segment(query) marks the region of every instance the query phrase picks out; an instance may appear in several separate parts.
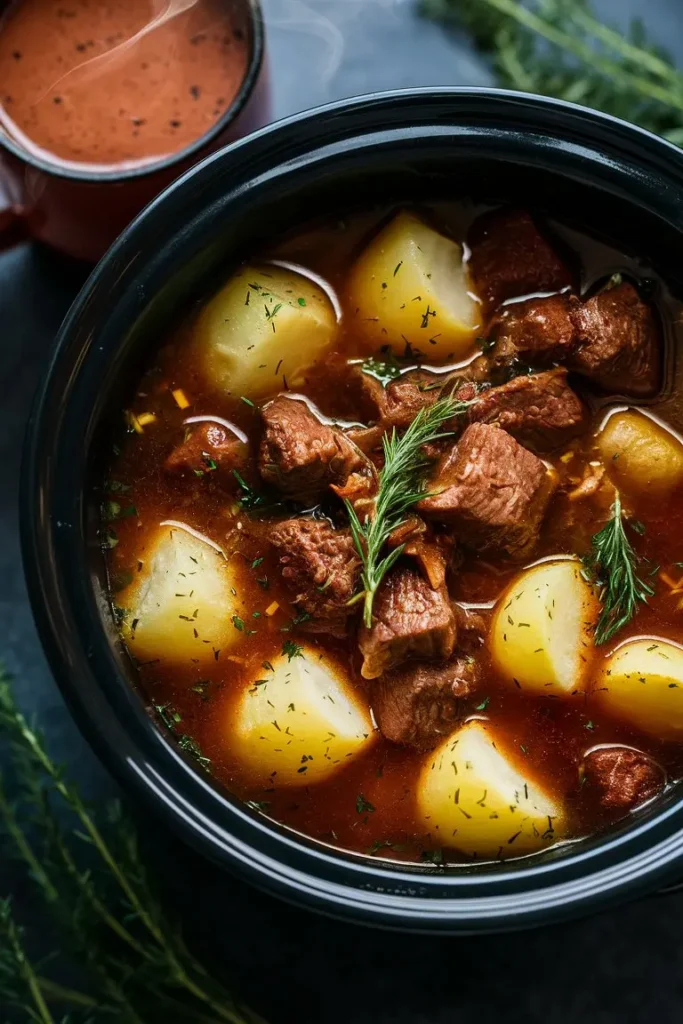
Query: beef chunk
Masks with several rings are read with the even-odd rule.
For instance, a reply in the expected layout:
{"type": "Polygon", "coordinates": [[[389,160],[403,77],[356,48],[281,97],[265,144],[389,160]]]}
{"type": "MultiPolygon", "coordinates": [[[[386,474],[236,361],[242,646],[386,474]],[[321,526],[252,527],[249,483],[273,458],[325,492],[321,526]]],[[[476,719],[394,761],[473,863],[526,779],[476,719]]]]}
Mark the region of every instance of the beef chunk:
{"type": "Polygon", "coordinates": [[[208,474],[225,488],[236,488],[237,482],[233,471],[244,473],[248,460],[248,446],[243,440],[221,423],[208,420],[189,425],[184,440],[175,447],[168,456],[164,465],[166,471],[183,475],[194,474],[198,476],[208,474]]]}
{"type": "Polygon", "coordinates": [[[492,309],[506,300],[534,292],[556,292],[572,285],[572,275],[528,212],[512,210],[496,210],[479,218],[474,224],[470,238],[472,252],[470,266],[478,293],[492,309]]]}
{"type": "Polygon", "coordinates": [[[508,306],[492,322],[490,336],[493,347],[490,358],[493,366],[501,366],[516,361],[531,365],[549,365],[556,362],[565,363],[576,347],[576,331],[572,313],[581,304],[575,296],[563,294],[540,299],[531,299],[508,306]]]}
{"type": "Polygon", "coordinates": [[[469,411],[469,422],[483,422],[500,426],[526,447],[538,452],[549,452],[564,445],[584,431],[588,424],[588,412],[583,403],[567,383],[567,372],[563,369],[556,369],[544,373],[520,376],[501,386],[483,392],[469,411]]]}
{"type": "Polygon", "coordinates": [[[407,428],[421,410],[434,404],[439,397],[443,378],[415,369],[388,383],[385,392],[385,404],[381,418],[386,429],[396,428],[401,429],[407,428]]]}
{"type": "Polygon", "coordinates": [[[649,800],[664,788],[665,780],[663,770],[644,753],[625,747],[605,747],[593,751],[586,756],[583,763],[583,772],[586,783],[599,797],[601,805],[606,808],[625,811],[630,810],[649,800]]]}
{"type": "Polygon", "coordinates": [[[374,469],[358,448],[339,430],[320,421],[303,401],[280,395],[262,409],[264,429],[259,452],[259,470],[264,480],[287,495],[303,502],[313,501],[320,497],[329,486],[348,487],[355,499],[368,498],[374,491],[376,485],[374,469]]]}
{"type": "Polygon", "coordinates": [[[584,375],[606,390],[627,395],[642,396],[654,394],[658,387],[660,375],[660,343],[659,332],[652,309],[640,297],[632,284],[627,282],[601,292],[583,304],[579,304],[573,311],[577,344],[576,352],[568,364],[570,368],[584,375]]]}
{"type": "Polygon", "coordinates": [[[458,633],[458,651],[470,654],[474,652],[484,644],[484,639],[487,633],[491,612],[484,613],[468,609],[457,603],[453,603],[453,609],[455,614],[458,633]]]}
{"type": "Polygon", "coordinates": [[[373,622],[370,628],[363,626],[359,634],[359,643],[364,659],[361,673],[367,679],[375,679],[392,667],[411,657],[433,659],[448,659],[453,652],[456,636],[456,622],[445,585],[433,589],[427,580],[413,567],[400,565],[394,568],[383,581],[375,598],[373,612],[373,622]]]}
{"type": "Polygon", "coordinates": [[[480,552],[506,553],[516,558],[522,558],[529,554],[536,543],[544,514],[557,483],[540,459],[517,443],[505,430],[483,423],[474,423],[467,428],[459,442],[439,461],[428,484],[428,490],[437,492],[419,503],[418,510],[424,515],[456,527],[458,539],[466,546],[480,552]]]}
{"type": "Polygon", "coordinates": [[[508,307],[492,322],[490,338],[493,344],[491,362],[494,367],[517,361],[533,365],[548,365],[558,362],[590,379],[607,391],[636,396],[650,395],[657,390],[661,371],[660,334],[653,311],[641,298],[631,283],[624,283],[599,293],[584,303],[571,294],[525,301],[508,307]]]}
{"type": "Polygon", "coordinates": [[[441,395],[441,383],[447,378],[418,370],[410,371],[391,381],[384,387],[380,381],[356,367],[356,379],[351,381],[358,393],[358,407],[363,417],[371,421],[369,426],[348,428],[346,436],[364,452],[370,454],[381,450],[383,435],[394,428],[401,430],[407,428],[421,409],[431,406],[441,395]]]}
{"type": "Polygon", "coordinates": [[[282,576],[295,604],[305,613],[311,616],[310,621],[302,624],[302,628],[344,637],[346,630],[347,618],[352,610],[347,604],[355,592],[360,567],[360,563],[350,532],[346,530],[335,530],[328,522],[309,518],[295,518],[275,524],[269,532],[269,540],[278,550],[282,576]]]}
{"type": "Polygon", "coordinates": [[[388,547],[393,548],[403,545],[403,554],[415,560],[423,575],[436,591],[446,580],[446,570],[453,557],[454,543],[451,537],[445,534],[435,536],[425,522],[417,516],[410,516],[390,534],[387,540],[388,547]]]}
{"type": "Polygon", "coordinates": [[[479,678],[479,670],[475,659],[469,655],[455,658],[447,662],[413,662],[387,673],[373,683],[370,696],[373,713],[381,733],[390,741],[424,750],[429,749],[443,736],[450,734],[465,711],[463,700],[476,689],[479,678]]]}
{"type": "Polygon", "coordinates": [[[408,426],[422,408],[430,406],[439,398],[441,386],[446,377],[420,370],[409,371],[388,382],[386,388],[376,377],[364,372],[358,365],[355,369],[355,378],[352,382],[359,394],[359,406],[364,416],[380,425],[387,431],[394,427],[400,430],[408,426]]]}

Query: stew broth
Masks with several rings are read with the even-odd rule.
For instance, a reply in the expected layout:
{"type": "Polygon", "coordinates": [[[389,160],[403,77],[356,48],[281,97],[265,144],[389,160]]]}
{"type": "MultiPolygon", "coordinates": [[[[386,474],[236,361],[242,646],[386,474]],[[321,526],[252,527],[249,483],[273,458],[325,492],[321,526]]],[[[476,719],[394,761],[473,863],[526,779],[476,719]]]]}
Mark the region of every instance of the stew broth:
{"type": "MultiPolygon", "coordinates": [[[[277,553],[268,542],[268,518],[238,506],[239,492],[227,495],[208,471],[181,477],[167,473],[163,463],[190,423],[206,418],[225,420],[243,432],[255,453],[261,436],[260,399],[218,390],[197,364],[194,345],[200,308],[164,343],[130,401],[133,425],[116,448],[105,488],[105,535],[113,605],[144,565],[139,556],[145,541],[163,522],[183,523],[211,541],[242,567],[241,613],[233,625],[239,636],[229,650],[213,648],[210,660],[173,664],[161,657],[141,661],[137,667],[143,691],[164,720],[225,788],[263,814],[314,839],[350,851],[398,861],[458,862],[471,858],[445,844],[415,811],[418,774],[431,754],[392,743],[381,735],[329,778],[309,785],[263,784],[233,751],[231,742],[237,703],[244,691],[258,684],[289,641],[324,652],[349,675],[363,702],[374,682],[360,678],[361,659],[354,642],[306,630],[281,574],[277,553]]],[[[486,644],[475,653],[482,673],[475,692],[465,699],[463,717],[493,722],[516,769],[563,805],[567,823],[559,839],[575,839],[597,832],[624,814],[604,806],[580,781],[579,766],[587,751],[602,744],[623,744],[646,753],[665,769],[670,784],[683,776],[683,744],[658,739],[613,716],[588,692],[565,700],[555,695],[534,696],[509,686],[496,668],[486,644]]],[[[523,568],[544,558],[587,554],[593,536],[610,513],[603,499],[571,501],[567,492],[588,474],[596,460],[595,433],[611,409],[640,404],[584,385],[579,389],[589,408],[592,424],[582,436],[543,458],[555,470],[560,481],[532,556],[521,564],[468,551],[451,580],[451,597],[466,606],[489,609],[523,568]]],[[[630,637],[661,637],[683,645],[683,556],[679,520],[683,492],[676,488],[664,498],[628,496],[629,515],[645,524],[645,532],[630,537],[657,591],[613,640],[596,650],[597,662],[630,637]]],[[[653,273],[615,250],[558,224],[555,232],[580,257],[582,294],[617,271],[649,283],[649,291],[663,324],[666,375],[658,396],[643,403],[674,431],[683,431],[681,364],[674,359],[680,332],[680,308],[653,273]]],[[[393,212],[386,209],[353,214],[341,222],[318,224],[278,242],[258,260],[280,260],[319,276],[343,300],[349,269],[365,243],[393,212]]],[[[357,423],[359,415],[347,363],[372,354],[344,309],[332,354],[296,387],[329,419],[357,423]]],[[[480,211],[463,202],[427,206],[423,213],[447,235],[462,242],[480,211]]],[[[409,347],[400,368],[430,367],[428,344],[420,358],[409,347]]],[[[269,398],[290,386],[286,379],[275,379],[269,398]]],[[[475,345],[462,364],[481,353],[475,345]]],[[[515,855],[514,843],[499,856],[515,855]]],[[[443,361],[432,368],[445,374],[443,361]]]]}

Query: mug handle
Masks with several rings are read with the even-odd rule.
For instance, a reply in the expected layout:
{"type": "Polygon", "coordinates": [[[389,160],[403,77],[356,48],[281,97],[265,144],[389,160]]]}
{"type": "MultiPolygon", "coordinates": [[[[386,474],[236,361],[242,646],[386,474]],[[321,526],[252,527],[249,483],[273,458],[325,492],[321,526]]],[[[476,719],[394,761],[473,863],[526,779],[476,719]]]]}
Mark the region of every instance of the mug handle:
{"type": "Polygon", "coordinates": [[[27,222],[23,208],[12,202],[0,174],[0,251],[10,248],[26,239],[29,234],[27,222]]]}

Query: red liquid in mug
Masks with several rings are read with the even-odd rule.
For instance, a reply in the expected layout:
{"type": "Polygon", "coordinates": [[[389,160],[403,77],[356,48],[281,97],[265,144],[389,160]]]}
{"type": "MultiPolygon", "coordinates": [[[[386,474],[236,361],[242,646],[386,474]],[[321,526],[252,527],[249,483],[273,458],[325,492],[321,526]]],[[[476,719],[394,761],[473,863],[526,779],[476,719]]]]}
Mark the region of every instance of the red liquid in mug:
{"type": "Polygon", "coordinates": [[[0,21],[0,129],[31,154],[58,164],[97,169],[122,169],[149,164],[182,150],[207,132],[230,106],[245,76],[248,59],[247,25],[231,0],[19,0],[0,21]]]}

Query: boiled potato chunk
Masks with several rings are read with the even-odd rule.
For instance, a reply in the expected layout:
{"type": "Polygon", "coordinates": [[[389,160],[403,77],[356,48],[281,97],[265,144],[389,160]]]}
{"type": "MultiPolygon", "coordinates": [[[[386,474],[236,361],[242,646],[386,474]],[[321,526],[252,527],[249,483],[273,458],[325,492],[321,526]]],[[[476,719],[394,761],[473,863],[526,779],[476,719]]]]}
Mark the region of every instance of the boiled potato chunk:
{"type": "Polygon", "coordinates": [[[597,681],[594,696],[607,711],[658,738],[666,740],[683,740],[683,648],[664,640],[652,638],[629,641],[617,648],[605,664],[601,678],[597,681]]]}
{"type": "Polygon", "coordinates": [[[592,589],[582,576],[580,562],[569,560],[542,563],[525,570],[509,587],[498,602],[491,627],[490,646],[494,662],[504,679],[525,691],[546,694],[567,695],[583,690],[594,651],[592,631],[599,612],[598,601],[592,589]]]}
{"type": "Polygon", "coordinates": [[[223,649],[235,643],[242,634],[234,626],[231,616],[243,610],[240,600],[232,591],[241,592],[236,571],[214,547],[178,526],[161,525],[137,553],[143,567],[128,587],[117,595],[117,601],[127,612],[121,631],[128,646],[138,660],[159,659],[178,662],[214,659],[214,649],[223,649]]]}
{"type": "Polygon", "coordinates": [[[325,355],[336,334],[337,318],[332,302],[323,289],[303,275],[275,265],[247,265],[237,272],[204,309],[196,325],[195,340],[204,374],[218,389],[238,396],[261,397],[282,390],[284,376],[290,389],[302,381],[302,373],[325,355]]]}
{"type": "Polygon", "coordinates": [[[418,349],[431,361],[456,360],[468,355],[481,321],[481,307],[472,294],[461,246],[435,231],[411,212],[400,213],[373,239],[354,264],[348,284],[348,305],[353,314],[354,326],[375,348],[388,343],[403,351],[407,342],[418,349]]]}
{"type": "Polygon", "coordinates": [[[615,484],[626,492],[634,494],[664,494],[683,484],[683,446],[677,437],[646,415],[633,410],[613,414],[607,421],[598,438],[599,451],[603,462],[615,484]]]}
{"type": "Polygon", "coordinates": [[[537,850],[557,840],[562,829],[562,809],[554,800],[521,774],[501,749],[495,732],[488,723],[473,719],[450,737],[427,758],[420,775],[417,789],[419,814],[425,819],[432,839],[447,847],[454,847],[469,855],[485,858],[515,856],[537,850]]]}
{"type": "Polygon", "coordinates": [[[259,671],[267,680],[247,687],[238,703],[234,727],[230,731],[232,749],[253,774],[274,785],[305,785],[325,779],[337,772],[373,740],[373,727],[367,707],[355,695],[346,677],[331,659],[312,648],[304,648],[302,656],[280,656],[272,662],[273,672],[259,671]]]}

